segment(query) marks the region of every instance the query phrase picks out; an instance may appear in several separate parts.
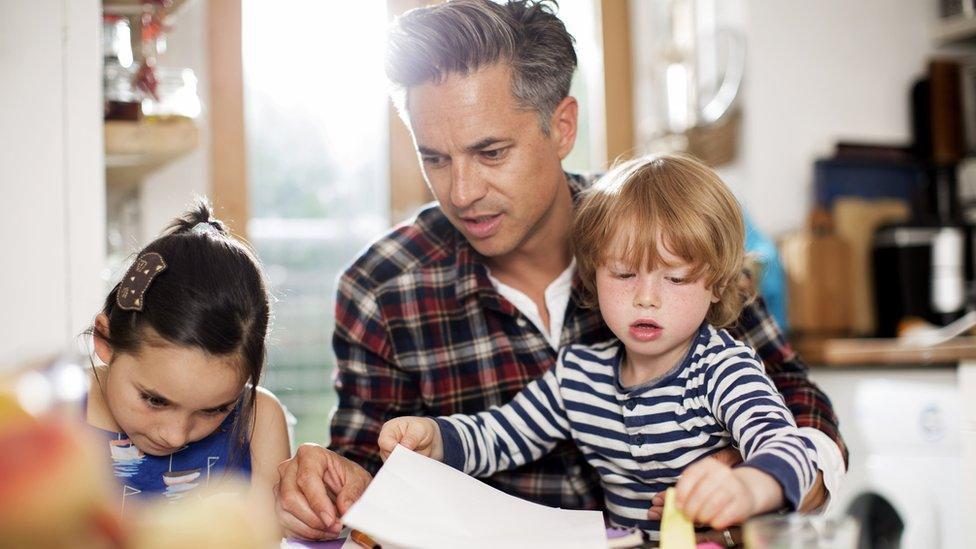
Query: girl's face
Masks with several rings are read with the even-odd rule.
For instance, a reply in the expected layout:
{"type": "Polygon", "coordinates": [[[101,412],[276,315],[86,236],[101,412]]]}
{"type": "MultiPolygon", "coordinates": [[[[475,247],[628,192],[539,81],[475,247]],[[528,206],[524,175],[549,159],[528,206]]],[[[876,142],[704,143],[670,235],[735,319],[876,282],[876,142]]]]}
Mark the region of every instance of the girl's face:
{"type": "Polygon", "coordinates": [[[240,369],[233,357],[210,355],[196,347],[181,347],[163,341],[157,337],[154,343],[144,345],[138,354],[116,353],[111,358],[107,376],[102,381],[106,404],[119,427],[140,450],[147,454],[161,456],[171,454],[187,444],[204,438],[214,432],[237,403],[245,384],[240,369]]]}
{"type": "MultiPolygon", "coordinates": [[[[659,375],[676,365],[684,356],[692,339],[703,321],[711,304],[718,300],[702,279],[688,280],[694,266],[669,252],[659,237],[657,245],[663,263],[650,271],[630,265],[622,259],[611,259],[596,269],[596,284],[599,309],[607,325],[626,347],[628,364],[636,370],[659,375]]],[[[616,241],[612,244],[610,257],[622,258],[623,242],[616,241]]]]}

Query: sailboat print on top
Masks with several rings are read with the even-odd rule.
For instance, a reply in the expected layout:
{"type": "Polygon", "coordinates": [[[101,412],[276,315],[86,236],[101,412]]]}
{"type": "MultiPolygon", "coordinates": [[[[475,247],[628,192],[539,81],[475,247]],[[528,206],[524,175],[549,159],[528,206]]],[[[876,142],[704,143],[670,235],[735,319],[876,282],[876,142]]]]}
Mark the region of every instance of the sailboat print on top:
{"type": "MultiPolygon", "coordinates": [[[[169,456],[169,471],[163,473],[163,481],[166,486],[172,486],[180,484],[186,484],[191,483],[201,476],[201,467],[179,471],[173,471],[172,466],[175,452],[169,456]]],[[[189,446],[185,446],[176,452],[188,447],[189,446]]]]}
{"type": "Polygon", "coordinates": [[[116,476],[121,479],[130,478],[137,474],[139,470],[139,466],[145,459],[145,455],[127,438],[123,438],[123,434],[117,433],[115,439],[109,440],[109,444],[110,454],[113,461],[113,468],[116,476]]]}
{"type": "Polygon", "coordinates": [[[127,513],[134,498],[139,499],[161,495],[174,504],[199,485],[218,482],[228,473],[249,477],[251,472],[251,466],[249,446],[231,438],[237,436],[232,427],[240,412],[239,404],[212,434],[202,439],[189,443],[173,454],[155,455],[142,452],[124,432],[111,431],[91,426],[92,431],[103,437],[105,459],[110,463],[119,486],[120,510],[127,513]]]}
{"type": "Polygon", "coordinates": [[[124,517],[125,507],[125,500],[127,496],[141,493],[142,491],[134,487],[126,485],[122,485],[122,498],[120,512],[120,516],[124,517]]]}
{"type": "Polygon", "coordinates": [[[206,483],[209,487],[211,476],[211,471],[214,465],[221,458],[218,456],[208,456],[207,461],[207,472],[206,483]]]}
{"type": "Polygon", "coordinates": [[[189,447],[189,444],[169,455],[169,466],[168,470],[162,473],[162,481],[166,487],[164,493],[168,499],[173,500],[180,499],[184,492],[191,490],[198,485],[195,481],[201,476],[201,467],[173,471],[173,464],[174,456],[189,447]]]}
{"type": "Polygon", "coordinates": [[[138,460],[145,455],[128,439],[122,439],[120,434],[118,439],[109,441],[111,458],[115,461],[125,461],[138,460]]]}

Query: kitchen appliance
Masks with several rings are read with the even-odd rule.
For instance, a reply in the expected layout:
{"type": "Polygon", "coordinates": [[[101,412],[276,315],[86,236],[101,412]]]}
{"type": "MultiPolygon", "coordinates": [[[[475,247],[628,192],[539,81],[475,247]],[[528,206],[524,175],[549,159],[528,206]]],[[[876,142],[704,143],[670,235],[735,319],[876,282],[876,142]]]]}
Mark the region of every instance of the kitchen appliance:
{"type": "Polygon", "coordinates": [[[961,97],[963,113],[963,125],[966,147],[968,151],[971,155],[976,154],[976,57],[970,57],[961,62],[961,97]]]}
{"type": "Polygon", "coordinates": [[[898,325],[907,317],[917,317],[942,327],[963,315],[973,304],[974,229],[961,210],[969,200],[964,158],[968,147],[963,119],[968,101],[965,97],[964,84],[967,74],[962,62],[949,59],[935,59],[929,62],[927,75],[913,86],[911,95],[913,142],[913,153],[924,170],[926,182],[915,205],[912,223],[883,227],[874,234],[872,275],[875,283],[875,304],[878,320],[878,337],[892,337],[898,335],[898,325]]]}
{"type": "Polygon", "coordinates": [[[883,227],[875,233],[872,254],[875,306],[877,314],[877,337],[897,337],[899,324],[905,317],[917,317],[938,325],[945,325],[961,316],[971,300],[973,281],[973,229],[968,226],[895,224],[883,227]]]}
{"type": "Polygon", "coordinates": [[[811,380],[829,395],[839,418],[841,431],[850,453],[848,472],[831,498],[826,514],[829,518],[852,514],[860,519],[862,534],[860,548],[945,549],[974,546],[968,522],[966,477],[972,467],[964,458],[967,441],[964,437],[964,397],[956,368],[891,368],[877,366],[869,368],[811,368],[811,380]]]}

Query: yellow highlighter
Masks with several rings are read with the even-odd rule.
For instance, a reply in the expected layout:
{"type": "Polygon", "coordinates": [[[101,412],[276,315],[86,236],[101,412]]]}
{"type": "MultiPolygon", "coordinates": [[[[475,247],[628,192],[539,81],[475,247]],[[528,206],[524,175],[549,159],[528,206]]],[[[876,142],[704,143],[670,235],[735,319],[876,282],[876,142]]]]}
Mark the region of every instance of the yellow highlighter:
{"type": "Polygon", "coordinates": [[[660,534],[660,549],[695,549],[696,541],[694,529],[691,522],[675,504],[675,488],[668,488],[665,493],[665,501],[661,523],[660,534]]]}

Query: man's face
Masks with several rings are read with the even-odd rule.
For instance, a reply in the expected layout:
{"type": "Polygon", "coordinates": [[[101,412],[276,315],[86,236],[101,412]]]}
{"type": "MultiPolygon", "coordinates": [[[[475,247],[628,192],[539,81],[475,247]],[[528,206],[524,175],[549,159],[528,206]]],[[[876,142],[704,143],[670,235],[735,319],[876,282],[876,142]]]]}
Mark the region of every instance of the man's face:
{"type": "Polygon", "coordinates": [[[560,198],[569,199],[560,162],[572,147],[575,136],[576,101],[567,97],[557,110],[549,137],[542,132],[537,112],[519,108],[510,88],[510,70],[507,65],[498,64],[464,76],[452,74],[441,83],[426,83],[409,89],[407,99],[409,121],[427,183],[450,221],[471,243],[478,252],[489,258],[499,258],[543,240],[562,237],[569,229],[567,220],[553,213],[560,198]],[[565,121],[572,117],[571,128],[565,121]]]}

